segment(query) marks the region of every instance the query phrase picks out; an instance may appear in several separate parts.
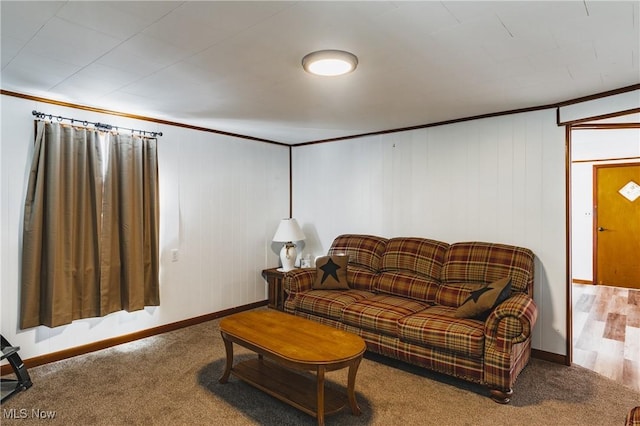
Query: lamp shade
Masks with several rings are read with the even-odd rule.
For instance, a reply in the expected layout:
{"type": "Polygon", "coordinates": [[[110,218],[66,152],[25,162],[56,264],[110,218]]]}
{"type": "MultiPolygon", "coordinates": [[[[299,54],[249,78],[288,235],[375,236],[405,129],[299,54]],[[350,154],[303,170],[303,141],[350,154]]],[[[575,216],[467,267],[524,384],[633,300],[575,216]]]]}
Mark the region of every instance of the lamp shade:
{"type": "Polygon", "coordinates": [[[297,222],[295,218],[289,218],[287,219],[282,219],[273,238],[273,242],[290,242],[304,240],[305,236],[297,222]]]}

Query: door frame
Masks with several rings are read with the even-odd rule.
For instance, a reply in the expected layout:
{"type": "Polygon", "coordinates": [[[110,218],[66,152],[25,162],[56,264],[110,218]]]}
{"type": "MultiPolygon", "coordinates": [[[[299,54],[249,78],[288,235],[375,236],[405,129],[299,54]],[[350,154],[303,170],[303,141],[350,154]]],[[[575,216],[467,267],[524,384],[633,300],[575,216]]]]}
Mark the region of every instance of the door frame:
{"type": "MultiPolygon", "coordinates": [[[[573,361],[573,313],[572,288],[573,284],[572,265],[572,236],[573,230],[571,225],[572,221],[572,200],[571,193],[572,183],[571,179],[572,159],[572,143],[571,145],[572,133],[575,130],[604,130],[636,129],[640,128],[640,123],[603,123],[599,124],[567,123],[565,126],[565,182],[566,186],[565,190],[566,202],[566,227],[567,231],[566,240],[566,257],[567,261],[566,270],[567,277],[566,284],[566,297],[567,305],[566,314],[567,336],[565,365],[572,365],[573,361]]],[[[611,158],[601,159],[597,161],[620,161],[636,159],[638,157],[624,158],[616,158],[611,158]]],[[[595,285],[595,275],[593,275],[592,281],[595,285]]]]}

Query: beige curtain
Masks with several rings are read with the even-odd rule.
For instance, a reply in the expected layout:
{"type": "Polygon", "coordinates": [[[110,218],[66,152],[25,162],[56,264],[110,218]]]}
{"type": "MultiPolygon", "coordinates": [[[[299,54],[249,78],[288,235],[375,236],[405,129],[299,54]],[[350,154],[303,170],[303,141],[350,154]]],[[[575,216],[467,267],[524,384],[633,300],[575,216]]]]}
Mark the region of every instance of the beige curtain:
{"type": "Polygon", "coordinates": [[[37,121],[34,153],[25,204],[23,234],[21,305],[21,329],[43,324],[52,327],[69,323],[74,319],[99,315],[99,270],[98,266],[99,246],[99,210],[101,194],[101,159],[95,133],[88,130],[37,121]]]}
{"type": "Polygon", "coordinates": [[[159,260],[158,231],[159,227],[158,214],[158,185],[156,140],[124,134],[114,135],[109,148],[109,159],[105,181],[104,195],[103,234],[101,265],[103,284],[101,292],[102,305],[110,312],[124,309],[128,311],[138,310],[146,306],[159,305],[159,284],[158,280],[159,260]]]}
{"type": "Polygon", "coordinates": [[[146,305],[159,305],[158,258],[158,194],[156,140],[125,135],[114,135],[87,129],[39,121],[36,125],[35,147],[25,204],[21,288],[21,329],[42,325],[52,327],[67,324],[76,319],[100,316],[124,309],[129,311],[141,309],[146,305]],[[105,139],[108,155],[103,157],[100,148],[100,139],[105,139]]]}

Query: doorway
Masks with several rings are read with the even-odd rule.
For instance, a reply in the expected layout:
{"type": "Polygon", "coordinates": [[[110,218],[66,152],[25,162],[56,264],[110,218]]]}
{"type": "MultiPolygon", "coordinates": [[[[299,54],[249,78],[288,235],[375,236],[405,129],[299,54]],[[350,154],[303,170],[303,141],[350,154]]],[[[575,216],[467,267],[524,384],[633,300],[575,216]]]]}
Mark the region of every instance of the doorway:
{"type": "Polygon", "coordinates": [[[640,169],[640,123],[628,124],[593,124],[572,126],[569,130],[570,189],[570,282],[571,302],[570,311],[571,335],[570,361],[631,387],[640,390],[640,325],[640,283],[626,275],[630,271],[635,274],[639,261],[640,235],[633,226],[640,226],[640,195],[632,202],[626,196],[634,197],[636,189],[633,185],[625,187],[631,180],[640,185],[636,171],[640,169]]]}

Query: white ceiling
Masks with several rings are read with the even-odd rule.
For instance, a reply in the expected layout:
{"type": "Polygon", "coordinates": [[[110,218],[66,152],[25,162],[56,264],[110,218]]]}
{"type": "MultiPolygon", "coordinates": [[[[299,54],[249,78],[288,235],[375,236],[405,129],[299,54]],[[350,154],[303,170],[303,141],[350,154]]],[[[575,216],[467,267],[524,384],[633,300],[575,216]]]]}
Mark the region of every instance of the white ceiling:
{"type": "Polygon", "coordinates": [[[640,1],[489,2],[477,1],[271,2],[160,1],[156,2],[76,1],[14,2],[1,0],[1,89],[52,99],[162,119],[291,144],[425,124],[490,113],[547,105],[640,83],[639,56],[640,34],[640,1]],[[360,58],[356,72],[335,78],[313,76],[302,71],[301,60],[305,54],[318,49],[346,49],[360,58]]]}

